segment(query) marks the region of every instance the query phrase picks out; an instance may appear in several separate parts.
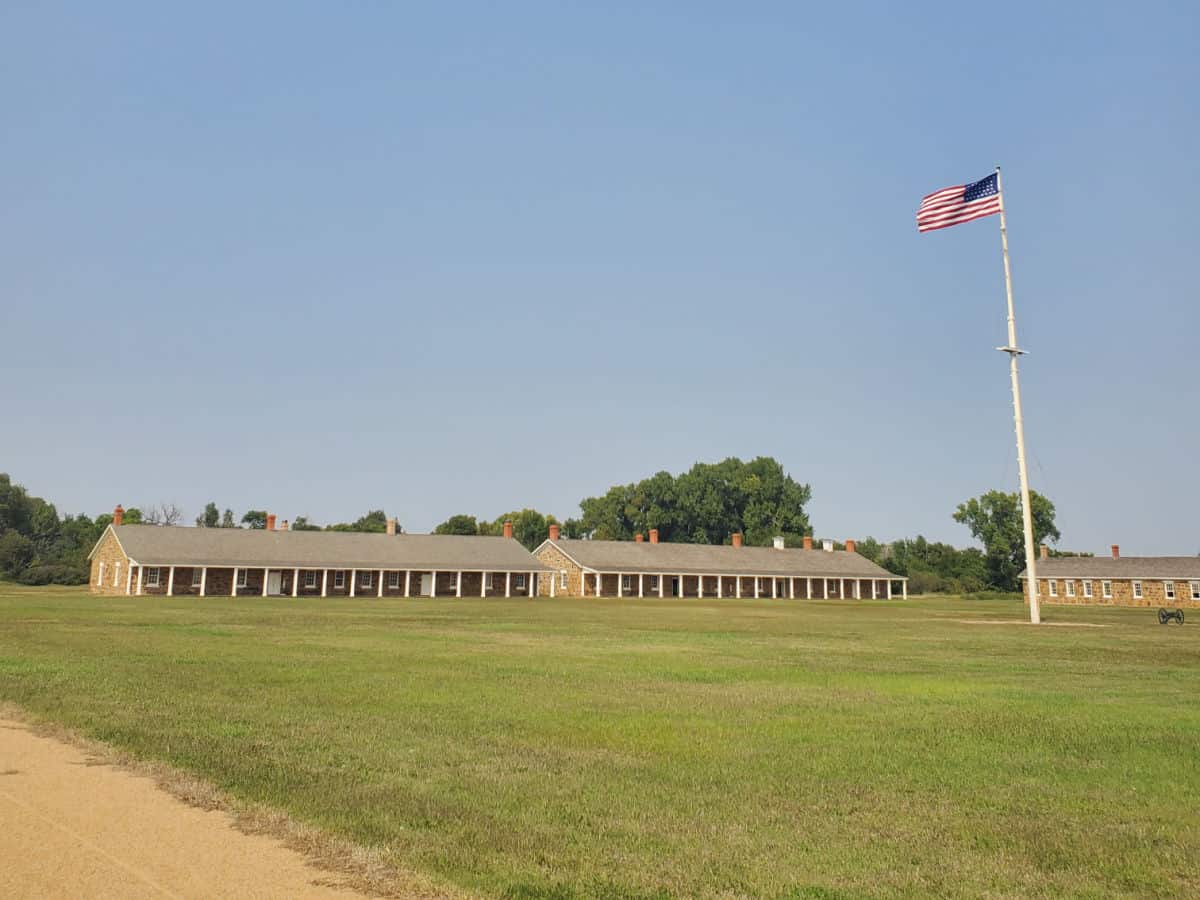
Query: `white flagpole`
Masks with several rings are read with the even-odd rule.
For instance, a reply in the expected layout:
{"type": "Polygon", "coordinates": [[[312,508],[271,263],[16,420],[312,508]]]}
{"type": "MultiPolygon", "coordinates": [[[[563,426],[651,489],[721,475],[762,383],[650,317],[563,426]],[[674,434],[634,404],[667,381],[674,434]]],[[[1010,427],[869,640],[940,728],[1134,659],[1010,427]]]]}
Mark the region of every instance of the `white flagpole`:
{"type": "Polygon", "coordinates": [[[1036,551],[1033,541],[1032,513],[1027,472],[1022,408],[1018,372],[1018,357],[1024,353],[1017,345],[1012,285],[1000,167],[996,166],[996,171],[1001,233],[1007,296],[1008,345],[997,349],[1009,354],[1021,497],[1028,588],[1030,600],[1030,620],[1032,624],[1040,624],[1040,614],[1035,563],[1036,551]]]}

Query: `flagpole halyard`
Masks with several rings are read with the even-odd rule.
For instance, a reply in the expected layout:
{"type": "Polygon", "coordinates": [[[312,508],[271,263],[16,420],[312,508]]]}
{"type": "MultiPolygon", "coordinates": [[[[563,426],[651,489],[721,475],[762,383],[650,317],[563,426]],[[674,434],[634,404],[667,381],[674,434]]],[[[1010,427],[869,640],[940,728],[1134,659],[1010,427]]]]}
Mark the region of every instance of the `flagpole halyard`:
{"type": "Polygon", "coordinates": [[[1022,509],[1027,577],[1030,602],[1030,620],[1032,624],[1040,624],[1040,615],[1036,569],[1036,549],[1033,542],[1032,512],[1026,460],[1023,418],[1018,371],[1018,357],[1023,354],[1017,345],[1012,284],[1000,167],[996,166],[996,174],[1003,256],[1006,284],[1008,340],[1007,347],[996,348],[1009,355],[1022,509]]]}

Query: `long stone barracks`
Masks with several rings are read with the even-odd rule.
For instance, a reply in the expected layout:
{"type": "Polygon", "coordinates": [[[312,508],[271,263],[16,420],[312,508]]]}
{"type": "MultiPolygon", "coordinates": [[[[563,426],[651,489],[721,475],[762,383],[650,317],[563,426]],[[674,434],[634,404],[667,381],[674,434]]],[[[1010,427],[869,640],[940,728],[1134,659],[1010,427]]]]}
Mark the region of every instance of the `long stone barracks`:
{"type": "Polygon", "coordinates": [[[387,534],[288,530],[286,521],[278,530],[271,515],[264,530],[123,525],[120,507],[90,555],[90,581],[92,593],[132,595],[252,596],[493,597],[536,595],[539,574],[551,574],[512,535],[511,523],[505,523],[505,537],[397,534],[394,520],[389,521],[387,534]]]}
{"type": "Polygon", "coordinates": [[[892,598],[895,584],[907,598],[907,580],[886,570],[856,553],[854,541],[847,541],[845,551],[834,551],[829,541],[820,549],[813,549],[812,539],[806,536],[803,549],[785,549],[783,539],[778,537],[773,548],[743,546],[742,534],[734,534],[730,545],[659,543],[657,530],[650,529],[648,542],[637,535],[634,542],[562,539],[557,525],[551,525],[549,538],[533,552],[539,561],[554,572],[540,592],[573,596],[831,599],[892,598]]]}
{"type": "MultiPolygon", "coordinates": [[[[1039,601],[1043,603],[1165,607],[1200,607],[1200,557],[1121,557],[1119,545],[1111,545],[1111,555],[1099,557],[1049,557],[1047,547],[1042,546],[1036,568],[1039,601]]],[[[1029,587],[1027,571],[1021,572],[1025,602],[1029,603],[1029,587]]]]}

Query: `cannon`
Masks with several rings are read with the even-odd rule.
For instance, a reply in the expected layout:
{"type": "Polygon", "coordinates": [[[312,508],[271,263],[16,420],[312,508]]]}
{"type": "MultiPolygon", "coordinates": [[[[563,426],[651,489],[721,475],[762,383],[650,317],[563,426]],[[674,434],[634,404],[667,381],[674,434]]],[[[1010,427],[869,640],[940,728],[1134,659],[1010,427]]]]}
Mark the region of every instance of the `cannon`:
{"type": "Polygon", "coordinates": [[[1160,624],[1165,625],[1173,621],[1180,625],[1184,625],[1184,614],[1182,610],[1177,608],[1173,611],[1163,608],[1158,611],[1158,620],[1160,624]]]}

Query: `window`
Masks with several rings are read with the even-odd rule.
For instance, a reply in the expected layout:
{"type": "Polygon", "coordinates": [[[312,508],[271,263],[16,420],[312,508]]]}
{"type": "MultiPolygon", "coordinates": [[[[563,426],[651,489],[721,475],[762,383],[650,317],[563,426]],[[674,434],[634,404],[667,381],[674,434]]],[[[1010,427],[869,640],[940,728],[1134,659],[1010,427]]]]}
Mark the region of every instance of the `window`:
{"type": "Polygon", "coordinates": [[[493,590],[493,573],[488,572],[484,576],[484,590],[493,590]]]}
{"type": "Polygon", "coordinates": [[[1173,581],[1166,581],[1164,584],[1164,592],[1166,600],[1175,600],[1175,585],[1173,581]]]}
{"type": "Polygon", "coordinates": [[[519,573],[514,576],[514,587],[517,589],[522,590],[526,588],[526,575],[523,573],[519,573]]]}
{"type": "Polygon", "coordinates": [[[146,568],[145,581],[146,586],[151,587],[156,587],[160,585],[160,569],[157,567],[146,568]]]}
{"type": "Polygon", "coordinates": [[[1112,582],[1108,580],[1102,580],[1102,597],[1105,599],[1111,599],[1113,595],[1112,592],[1112,582]]]}
{"type": "Polygon", "coordinates": [[[1093,594],[1093,582],[1086,580],[1082,582],[1083,588],[1083,594],[1085,598],[1092,598],[1093,594]]]}
{"type": "Polygon", "coordinates": [[[339,570],[335,572],[334,579],[334,587],[338,589],[343,589],[345,585],[345,570],[339,570]]]}
{"type": "Polygon", "coordinates": [[[1072,598],[1076,596],[1076,588],[1074,580],[1067,580],[1065,583],[1065,592],[1067,597],[1072,598]]]}
{"type": "Polygon", "coordinates": [[[568,575],[567,570],[560,570],[560,588],[565,591],[567,588],[567,577],[568,575]]]}
{"type": "Polygon", "coordinates": [[[1134,599],[1142,599],[1143,595],[1142,581],[1132,581],[1132,591],[1134,599]]]}
{"type": "Polygon", "coordinates": [[[1200,581],[1189,581],[1191,597],[1192,600],[1200,600],[1200,581]]]}
{"type": "Polygon", "coordinates": [[[1048,595],[1051,597],[1058,597],[1057,584],[1057,580],[1052,579],[1048,581],[1048,595]]]}
{"type": "Polygon", "coordinates": [[[119,579],[120,575],[121,563],[117,562],[114,566],[113,586],[115,587],[119,586],[119,579]]]}
{"type": "Polygon", "coordinates": [[[623,591],[631,591],[632,585],[632,577],[629,575],[622,575],[622,587],[623,591]]]}
{"type": "Polygon", "coordinates": [[[651,590],[657,590],[659,586],[659,576],[655,575],[651,575],[649,578],[650,583],[649,586],[651,590]]]}
{"type": "Polygon", "coordinates": [[[309,570],[304,572],[304,587],[307,589],[313,589],[317,587],[317,572],[313,570],[309,570]]]}
{"type": "Polygon", "coordinates": [[[98,577],[96,582],[97,586],[102,586],[104,581],[104,576],[105,562],[99,562],[98,567],[98,577]]]}
{"type": "Polygon", "coordinates": [[[244,569],[238,570],[237,583],[237,588],[243,588],[247,587],[248,581],[248,572],[244,569]]]}
{"type": "Polygon", "coordinates": [[[447,590],[457,590],[457,575],[454,573],[448,573],[447,578],[447,590]]]}
{"type": "Polygon", "coordinates": [[[400,585],[400,572],[394,571],[389,573],[388,580],[388,589],[398,589],[400,585]]]}
{"type": "Polygon", "coordinates": [[[203,576],[203,570],[200,568],[193,568],[191,586],[198,589],[201,585],[203,576]]]}
{"type": "Polygon", "coordinates": [[[360,586],[363,588],[371,588],[373,585],[373,571],[364,571],[360,573],[360,586]]]}

